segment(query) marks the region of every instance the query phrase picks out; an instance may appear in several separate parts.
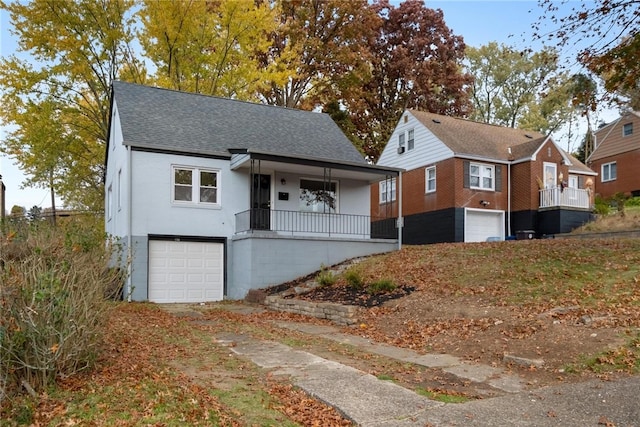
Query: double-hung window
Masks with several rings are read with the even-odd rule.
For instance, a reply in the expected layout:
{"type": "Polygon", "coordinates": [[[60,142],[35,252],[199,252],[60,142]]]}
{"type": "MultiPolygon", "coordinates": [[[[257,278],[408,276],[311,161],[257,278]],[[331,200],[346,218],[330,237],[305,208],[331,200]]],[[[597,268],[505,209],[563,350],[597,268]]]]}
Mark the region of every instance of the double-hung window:
{"type": "Polygon", "coordinates": [[[396,180],[394,177],[393,179],[381,181],[379,184],[379,203],[381,204],[391,202],[396,200],[396,180]]]}
{"type": "Polygon", "coordinates": [[[633,134],[633,123],[627,123],[623,125],[623,136],[629,136],[633,134]]]}
{"type": "Polygon", "coordinates": [[[490,165],[477,163],[471,163],[469,167],[469,180],[470,188],[486,190],[495,190],[495,184],[494,180],[495,174],[495,170],[494,165],[490,165]]]}
{"type": "Polygon", "coordinates": [[[436,167],[434,166],[430,166],[432,167],[427,167],[425,171],[425,191],[426,193],[435,192],[436,190],[436,167]]]}
{"type": "Polygon", "coordinates": [[[616,180],[617,176],[617,167],[616,162],[609,162],[611,163],[606,163],[602,165],[601,170],[601,177],[602,182],[604,182],[616,180]]]}
{"type": "Polygon", "coordinates": [[[407,132],[407,139],[408,141],[407,150],[413,150],[415,145],[414,130],[415,129],[409,129],[407,132]]]}
{"type": "Polygon", "coordinates": [[[182,203],[200,204],[204,206],[208,206],[219,205],[220,201],[219,188],[219,171],[205,169],[173,166],[173,202],[182,203]]]}

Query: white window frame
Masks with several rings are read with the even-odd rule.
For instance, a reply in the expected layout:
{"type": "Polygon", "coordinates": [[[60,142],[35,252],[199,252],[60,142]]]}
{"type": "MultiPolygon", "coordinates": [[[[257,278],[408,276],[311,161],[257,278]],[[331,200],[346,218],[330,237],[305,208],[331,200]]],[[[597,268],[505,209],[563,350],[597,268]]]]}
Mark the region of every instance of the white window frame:
{"type": "Polygon", "coordinates": [[[623,137],[630,136],[633,134],[633,122],[629,122],[631,123],[627,123],[623,124],[622,133],[623,137]]]}
{"type": "Polygon", "coordinates": [[[495,165],[490,164],[470,162],[469,167],[469,187],[472,189],[492,191],[495,191],[495,165]],[[476,186],[472,184],[472,178],[476,176],[478,177],[478,185],[476,186]],[[491,186],[485,186],[484,183],[485,179],[491,178],[491,186]],[[479,171],[478,175],[472,174],[472,169],[477,166],[479,171]],[[487,170],[489,170],[492,172],[488,178],[486,175],[487,170]]]}
{"type": "Polygon", "coordinates": [[[304,201],[302,197],[303,192],[302,185],[302,181],[310,181],[322,184],[325,182],[320,179],[308,178],[300,178],[299,189],[299,208],[300,212],[330,213],[338,213],[339,189],[339,182],[333,180],[329,182],[330,186],[335,186],[335,191],[328,190],[328,193],[333,193],[334,204],[333,208],[324,202],[319,202],[316,200],[312,205],[304,201]]]}
{"type": "Polygon", "coordinates": [[[221,177],[220,170],[216,169],[177,165],[172,165],[171,172],[171,200],[174,205],[183,205],[203,207],[220,207],[221,195],[221,188],[220,181],[221,177]],[[177,200],[175,192],[176,185],[183,185],[181,184],[176,184],[176,170],[184,170],[192,172],[191,179],[191,200],[177,200]],[[216,198],[215,202],[200,201],[202,184],[201,186],[201,172],[215,174],[216,185],[213,187],[216,191],[216,198]]]}
{"type": "Polygon", "coordinates": [[[617,166],[615,161],[613,162],[605,163],[601,165],[601,182],[608,182],[613,181],[617,179],[617,166]],[[612,166],[615,170],[615,173],[613,177],[611,172],[612,170],[612,166]]]}
{"type": "Polygon", "coordinates": [[[432,193],[436,191],[437,178],[436,171],[436,166],[430,166],[425,169],[425,193],[432,193]],[[429,174],[432,170],[433,174],[433,176],[434,177],[430,178],[429,174]],[[429,182],[433,182],[433,188],[430,188],[429,182]]]}
{"type": "Polygon", "coordinates": [[[122,169],[118,169],[117,188],[117,209],[120,211],[122,208],[122,169]]]}
{"type": "Polygon", "coordinates": [[[112,184],[110,184],[107,191],[107,220],[111,220],[113,212],[113,193],[112,184]]]}
{"type": "Polygon", "coordinates": [[[379,186],[379,203],[383,204],[395,201],[396,199],[396,178],[392,178],[391,180],[386,180],[380,181],[379,186]],[[389,201],[389,195],[392,196],[389,201]],[[391,187],[388,190],[387,187],[391,187]]]}
{"type": "Polygon", "coordinates": [[[409,151],[414,149],[415,147],[415,133],[414,128],[412,128],[407,131],[407,150],[409,151]]]}

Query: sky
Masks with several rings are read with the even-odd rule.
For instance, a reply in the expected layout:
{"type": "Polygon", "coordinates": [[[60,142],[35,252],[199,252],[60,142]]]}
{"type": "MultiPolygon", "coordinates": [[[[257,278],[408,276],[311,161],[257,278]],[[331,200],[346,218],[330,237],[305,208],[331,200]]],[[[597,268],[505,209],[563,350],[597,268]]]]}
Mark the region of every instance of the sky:
{"type": "MultiPolygon", "coordinates": [[[[425,0],[427,7],[443,10],[445,23],[455,34],[463,37],[466,44],[475,47],[479,47],[493,41],[524,49],[530,47],[538,51],[542,46],[542,42],[536,42],[532,45],[532,25],[541,14],[537,1],[525,0],[443,0],[437,1],[425,0]]],[[[29,209],[34,205],[44,208],[51,206],[49,191],[44,189],[20,188],[25,178],[21,170],[15,165],[13,160],[0,154],[0,174],[7,188],[6,206],[9,211],[13,205],[18,205],[29,209]]],[[[0,56],[5,57],[15,53],[17,48],[16,41],[9,32],[10,26],[8,13],[2,9],[0,13],[0,56]]],[[[609,109],[602,112],[596,120],[613,121],[617,116],[617,111],[609,109]]],[[[565,59],[572,63],[579,48],[574,46],[562,52],[565,59]]],[[[580,6],[580,1],[567,1],[561,8],[559,14],[569,13],[572,7],[580,6]]],[[[6,127],[0,122],[0,139],[4,139],[6,127]]],[[[555,28],[549,22],[544,31],[551,31],[555,28]]],[[[55,202],[59,208],[63,202],[59,200],[55,202]]]]}

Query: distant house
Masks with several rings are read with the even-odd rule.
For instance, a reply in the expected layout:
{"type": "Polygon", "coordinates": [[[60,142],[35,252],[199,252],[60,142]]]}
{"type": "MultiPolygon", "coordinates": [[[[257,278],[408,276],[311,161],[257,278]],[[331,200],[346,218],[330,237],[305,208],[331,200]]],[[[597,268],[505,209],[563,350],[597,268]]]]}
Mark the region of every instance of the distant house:
{"type": "Polygon", "coordinates": [[[389,251],[398,248],[397,229],[376,229],[372,238],[372,219],[369,212],[370,183],[399,176],[399,169],[368,164],[328,115],[119,82],[113,82],[105,183],[105,225],[107,233],[118,238],[132,253],[131,274],[125,290],[131,299],[158,302],[195,302],[243,298],[249,290],[282,283],[352,257],[389,251]]]}
{"type": "Polygon", "coordinates": [[[373,216],[399,215],[397,201],[402,198],[403,242],[413,244],[499,240],[522,233],[529,237],[567,232],[589,220],[592,203],[590,187],[596,174],[582,163],[559,147],[551,137],[528,131],[491,125],[414,110],[405,110],[378,161],[378,166],[404,168],[401,186],[392,178],[372,186],[371,211],[373,216]]]}
{"type": "Polygon", "coordinates": [[[609,198],[617,193],[625,193],[640,197],[640,113],[633,111],[627,111],[616,120],[602,127],[595,132],[594,150],[588,158],[587,163],[598,175],[595,186],[595,192],[604,198],[609,198]]]}

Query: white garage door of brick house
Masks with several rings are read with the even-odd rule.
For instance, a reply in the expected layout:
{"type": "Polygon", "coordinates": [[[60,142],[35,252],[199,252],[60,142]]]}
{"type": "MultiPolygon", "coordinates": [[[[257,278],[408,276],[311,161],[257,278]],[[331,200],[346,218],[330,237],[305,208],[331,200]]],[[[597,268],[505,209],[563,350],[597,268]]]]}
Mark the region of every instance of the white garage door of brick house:
{"type": "Polygon", "coordinates": [[[224,244],[216,242],[203,242],[160,240],[149,240],[149,262],[148,297],[149,301],[159,303],[189,303],[222,300],[224,291],[224,244]]]}
{"type": "Polygon", "coordinates": [[[484,242],[490,237],[497,237],[503,240],[505,235],[504,230],[504,211],[465,209],[465,233],[464,242],[484,242]]]}

